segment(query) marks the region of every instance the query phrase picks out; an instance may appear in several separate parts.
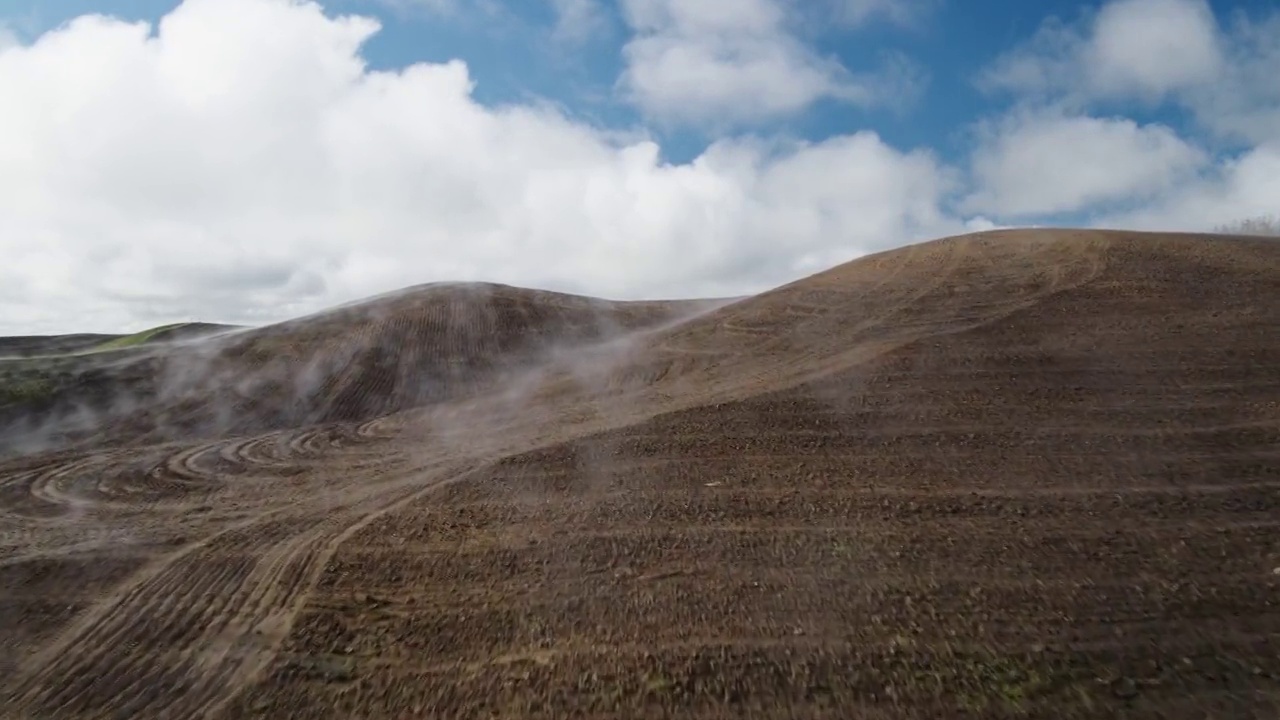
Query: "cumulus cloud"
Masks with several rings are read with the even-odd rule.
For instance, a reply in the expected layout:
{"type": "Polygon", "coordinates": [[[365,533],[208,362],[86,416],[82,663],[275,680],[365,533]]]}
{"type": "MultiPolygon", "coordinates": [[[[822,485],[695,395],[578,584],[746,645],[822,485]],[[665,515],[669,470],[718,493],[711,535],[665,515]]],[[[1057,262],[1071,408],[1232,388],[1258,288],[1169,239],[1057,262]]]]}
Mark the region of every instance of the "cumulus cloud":
{"type": "Polygon", "coordinates": [[[1273,10],[1269,16],[1252,19],[1246,16],[1238,16],[1225,41],[1227,60],[1220,75],[1211,82],[1196,88],[1185,100],[1202,125],[1225,138],[1252,143],[1280,142],[1280,10],[1273,10]]]}
{"type": "Polygon", "coordinates": [[[1109,96],[1137,94],[1157,99],[1169,92],[1209,83],[1220,74],[1223,63],[1216,22],[1212,11],[1204,0],[1123,0],[1103,7],[1094,23],[1093,36],[1085,47],[1085,71],[1096,91],[1109,96]]]}
{"type": "MultiPolygon", "coordinates": [[[[867,131],[811,145],[724,138],[688,164],[665,163],[656,144],[582,124],[541,105],[482,106],[471,97],[474,81],[461,61],[373,72],[361,59],[361,47],[380,27],[370,18],[327,16],[317,4],[273,0],[188,0],[153,26],[87,16],[0,55],[0,243],[0,287],[8,291],[0,332],[123,330],[183,319],[263,323],[406,285],[437,280],[485,280],[619,297],[722,295],[752,292],[869,251],[963,229],[940,209],[953,180],[930,153],[898,151],[867,131]]],[[[747,9],[739,14],[746,30],[774,21],[747,9]]],[[[722,18],[691,20],[723,27],[722,18]]]]}
{"type": "Polygon", "coordinates": [[[1157,124],[1140,125],[1130,119],[1059,115],[1052,113],[1017,113],[985,128],[971,163],[976,188],[965,202],[965,209],[1010,217],[1072,212],[1108,203],[1152,197],[1189,178],[1208,161],[1205,153],[1184,141],[1170,128],[1157,124]]]}
{"type": "Polygon", "coordinates": [[[1216,20],[1205,0],[1116,0],[1104,6],[1086,22],[1072,26],[1054,18],[1046,22],[1031,40],[998,59],[981,77],[980,82],[986,89],[1073,95],[1080,100],[1135,96],[1148,101],[1158,100],[1173,92],[1203,85],[1217,79],[1224,65],[1223,51],[1216,20]]]}
{"type": "Polygon", "coordinates": [[[1217,165],[1209,171],[1176,186],[1152,202],[1130,209],[1101,216],[1098,222],[1104,225],[1155,230],[1207,230],[1243,219],[1275,215],[1280,194],[1280,145],[1270,144],[1250,149],[1217,165]]]}
{"type": "Polygon", "coordinates": [[[750,122],[772,119],[796,113],[825,98],[867,106],[909,96],[920,75],[912,65],[897,57],[881,71],[856,76],[834,58],[819,55],[801,41],[790,28],[787,4],[781,0],[622,0],[623,15],[636,36],[622,48],[626,67],[619,86],[627,97],[653,119],[692,124],[750,122]]]}
{"type": "Polygon", "coordinates": [[[1114,226],[1193,230],[1206,229],[1237,218],[1276,212],[1275,148],[1280,147],[1280,11],[1273,9],[1249,15],[1238,11],[1226,21],[1215,16],[1205,0],[1115,0],[1071,23],[1050,18],[1032,38],[999,58],[979,78],[980,88],[1013,93],[1018,103],[1002,118],[985,126],[972,159],[974,187],[961,207],[1015,217],[1078,210],[1094,221],[1114,226]],[[1183,131],[1199,139],[1193,144],[1161,124],[1140,124],[1128,119],[1094,117],[1101,108],[1131,108],[1136,103],[1189,120],[1183,131]]]}
{"type": "Polygon", "coordinates": [[[978,85],[988,92],[1012,92],[1027,99],[1083,110],[1092,105],[1136,100],[1151,105],[1166,102],[1185,110],[1216,139],[1252,143],[1280,140],[1280,9],[1252,15],[1237,12],[1228,24],[1221,23],[1205,0],[1115,0],[1075,24],[1048,19],[1031,39],[1003,55],[979,75],[978,85]]]}

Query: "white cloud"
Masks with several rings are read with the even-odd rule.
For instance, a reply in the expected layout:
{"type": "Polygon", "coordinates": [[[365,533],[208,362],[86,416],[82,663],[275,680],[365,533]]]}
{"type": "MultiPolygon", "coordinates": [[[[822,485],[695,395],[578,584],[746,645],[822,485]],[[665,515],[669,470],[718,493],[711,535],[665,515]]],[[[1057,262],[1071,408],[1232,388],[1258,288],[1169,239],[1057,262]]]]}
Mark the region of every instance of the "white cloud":
{"type": "Polygon", "coordinates": [[[1186,102],[1202,124],[1223,137],[1255,143],[1280,142],[1280,10],[1273,10],[1269,16],[1254,20],[1240,16],[1225,41],[1227,61],[1222,73],[1212,82],[1199,87],[1187,97],[1186,102]]]}
{"type": "Polygon", "coordinates": [[[1276,147],[1280,147],[1280,9],[1250,14],[1237,12],[1228,24],[1218,20],[1205,0],[1114,0],[1072,25],[1050,18],[1029,41],[1001,57],[981,75],[979,85],[990,91],[1012,91],[1020,103],[975,152],[973,174],[979,184],[962,207],[1015,215],[1079,210],[1108,224],[1200,230],[1243,216],[1277,212],[1277,187],[1270,175],[1276,147]],[[1087,117],[1101,107],[1130,108],[1134,101],[1165,111],[1183,111],[1200,143],[1220,157],[1210,166],[1207,157],[1165,126],[1087,117]]]}
{"type": "MultiPolygon", "coordinates": [[[[274,320],[406,285],[436,280],[486,280],[620,297],[738,294],[764,288],[858,254],[963,228],[938,208],[951,187],[948,173],[929,153],[901,153],[865,131],[814,145],[782,146],[724,138],[688,164],[662,164],[658,146],[580,124],[542,106],[483,107],[471,99],[472,80],[462,62],[414,65],[395,72],[372,72],[361,62],[360,47],[379,27],[371,19],[326,17],[316,4],[268,0],[189,0],[152,27],[88,16],[0,56],[0,223],[0,288],[6,288],[0,332],[123,330],[188,318],[245,322],[274,320]]],[[[750,29],[750,7],[737,14],[750,29]]]]}
{"type": "Polygon", "coordinates": [[[1262,216],[1275,216],[1280,206],[1280,145],[1262,145],[1222,162],[1211,171],[1181,183],[1153,202],[1132,210],[1102,216],[1098,221],[1101,225],[1159,230],[1181,230],[1185,231],[1208,230],[1234,221],[1262,216]]]}
{"type": "Polygon", "coordinates": [[[1159,124],[1139,125],[1130,119],[1062,116],[1050,113],[1015,114],[985,129],[984,136],[972,159],[975,188],[964,204],[964,209],[1007,217],[1073,212],[1108,203],[1153,197],[1190,177],[1208,161],[1204,153],[1178,137],[1172,129],[1159,124]]]}
{"type": "Polygon", "coordinates": [[[1103,7],[1094,24],[1092,37],[1085,47],[1085,73],[1094,91],[1107,96],[1127,96],[1133,94],[1148,98],[1158,98],[1170,92],[1206,84],[1220,75],[1223,63],[1216,21],[1212,11],[1204,0],[1121,0],[1103,7]]]}
{"type": "Polygon", "coordinates": [[[1025,98],[1083,110],[1099,103],[1132,100],[1152,104],[1168,101],[1190,113],[1200,126],[1218,139],[1256,143],[1280,140],[1280,8],[1252,16],[1238,12],[1227,27],[1220,23],[1205,0],[1114,0],[1084,21],[1071,26],[1053,18],[1045,22],[1032,39],[1002,56],[979,75],[978,85],[988,91],[1011,91],[1025,98]]]}
{"type": "Polygon", "coordinates": [[[1205,85],[1221,75],[1224,64],[1219,30],[1214,15],[1204,0],[1116,0],[1104,6],[1083,26],[1068,26],[1057,20],[1048,20],[1030,41],[1001,57],[982,75],[980,83],[987,88],[1033,93],[1065,94],[1081,101],[1133,97],[1148,101],[1160,100],[1169,93],[1205,85]]]}
{"type": "Polygon", "coordinates": [[[965,221],[964,226],[966,232],[983,232],[1001,229],[1005,229],[1012,226],[1000,225],[989,219],[984,216],[977,216],[965,221]]]}
{"type": "Polygon", "coordinates": [[[626,67],[619,85],[627,97],[651,117],[679,123],[727,125],[771,119],[796,113],[825,98],[866,105],[907,96],[919,77],[911,66],[902,62],[892,63],[885,75],[856,76],[833,58],[820,56],[799,40],[789,28],[786,5],[779,0],[623,0],[623,16],[637,35],[622,49],[626,67]]]}
{"type": "Polygon", "coordinates": [[[553,35],[560,41],[572,43],[581,43],[607,28],[605,11],[598,0],[550,0],[557,17],[553,35]]]}

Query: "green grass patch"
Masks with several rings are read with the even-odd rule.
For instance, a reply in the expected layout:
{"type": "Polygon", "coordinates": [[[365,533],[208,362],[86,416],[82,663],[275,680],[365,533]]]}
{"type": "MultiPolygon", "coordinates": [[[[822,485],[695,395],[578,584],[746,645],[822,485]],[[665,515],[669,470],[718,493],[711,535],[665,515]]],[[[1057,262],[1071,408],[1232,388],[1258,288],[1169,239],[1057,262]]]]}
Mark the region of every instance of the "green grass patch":
{"type": "Polygon", "coordinates": [[[144,344],[160,333],[185,326],[190,323],[176,323],[156,327],[133,334],[111,340],[91,348],[90,352],[96,352],[128,348],[144,344]]]}
{"type": "Polygon", "coordinates": [[[0,405],[15,404],[20,404],[39,401],[48,397],[54,392],[54,385],[46,379],[38,377],[0,379],[0,405]]]}
{"type": "Polygon", "coordinates": [[[1012,657],[980,656],[965,657],[950,668],[961,705],[967,709],[978,712],[986,712],[997,706],[1005,710],[1022,711],[1026,702],[1050,689],[1049,678],[1039,669],[1012,657]]]}

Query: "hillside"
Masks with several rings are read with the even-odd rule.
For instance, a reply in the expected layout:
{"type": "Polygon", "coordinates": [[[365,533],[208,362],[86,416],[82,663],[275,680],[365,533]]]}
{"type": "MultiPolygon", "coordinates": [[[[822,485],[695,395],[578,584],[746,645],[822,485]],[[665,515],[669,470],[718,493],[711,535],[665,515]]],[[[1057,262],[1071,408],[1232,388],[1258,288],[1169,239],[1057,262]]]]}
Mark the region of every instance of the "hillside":
{"type": "Polygon", "coordinates": [[[45,394],[0,408],[1,450],[54,449],[87,444],[142,443],[282,429],[327,422],[369,420],[391,412],[466,395],[494,382],[502,373],[541,363],[547,355],[696,312],[709,305],[703,301],[622,303],[487,284],[440,284],[415,288],[274,326],[221,333],[200,343],[157,345],[192,336],[186,326],[167,327],[108,341],[136,352],[33,360],[23,364],[11,384],[20,387],[32,375],[50,388],[45,394]]]}
{"type": "Polygon", "coordinates": [[[1280,340],[1280,243],[1232,237],[1036,229],[978,233],[876,254],[751,298],[715,303],[616,303],[495,286],[431,286],[146,358],[164,391],[134,391],[128,409],[65,446],[0,463],[0,687],[0,717],[305,717],[1275,717],[1280,706],[1280,340]]]}
{"type": "Polygon", "coordinates": [[[0,337],[0,360],[85,353],[152,343],[160,343],[197,338],[238,329],[234,326],[192,322],[159,327],[131,335],[94,334],[90,333],[62,335],[0,337]]]}

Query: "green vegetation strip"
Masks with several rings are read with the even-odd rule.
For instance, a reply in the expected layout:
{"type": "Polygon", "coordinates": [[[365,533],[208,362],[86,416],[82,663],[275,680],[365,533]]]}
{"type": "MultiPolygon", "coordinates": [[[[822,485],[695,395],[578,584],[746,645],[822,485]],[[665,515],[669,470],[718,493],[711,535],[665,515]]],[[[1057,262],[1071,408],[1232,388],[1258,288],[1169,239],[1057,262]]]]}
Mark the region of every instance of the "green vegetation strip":
{"type": "Polygon", "coordinates": [[[91,348],[91,352],[111,350],[133,347],[146,343],[156,335],[163,332],[186,326],[190,323],[178,323],[160,326],[111,340],[91,348]]]}
{"type": "Polygon", "coordinates": [[[0,379],[0,405],[23,403],[38,401],[52,394],[54,390],[53,384],[43,378],[30,377],[26,378],[12,378],[0,379]]]}

